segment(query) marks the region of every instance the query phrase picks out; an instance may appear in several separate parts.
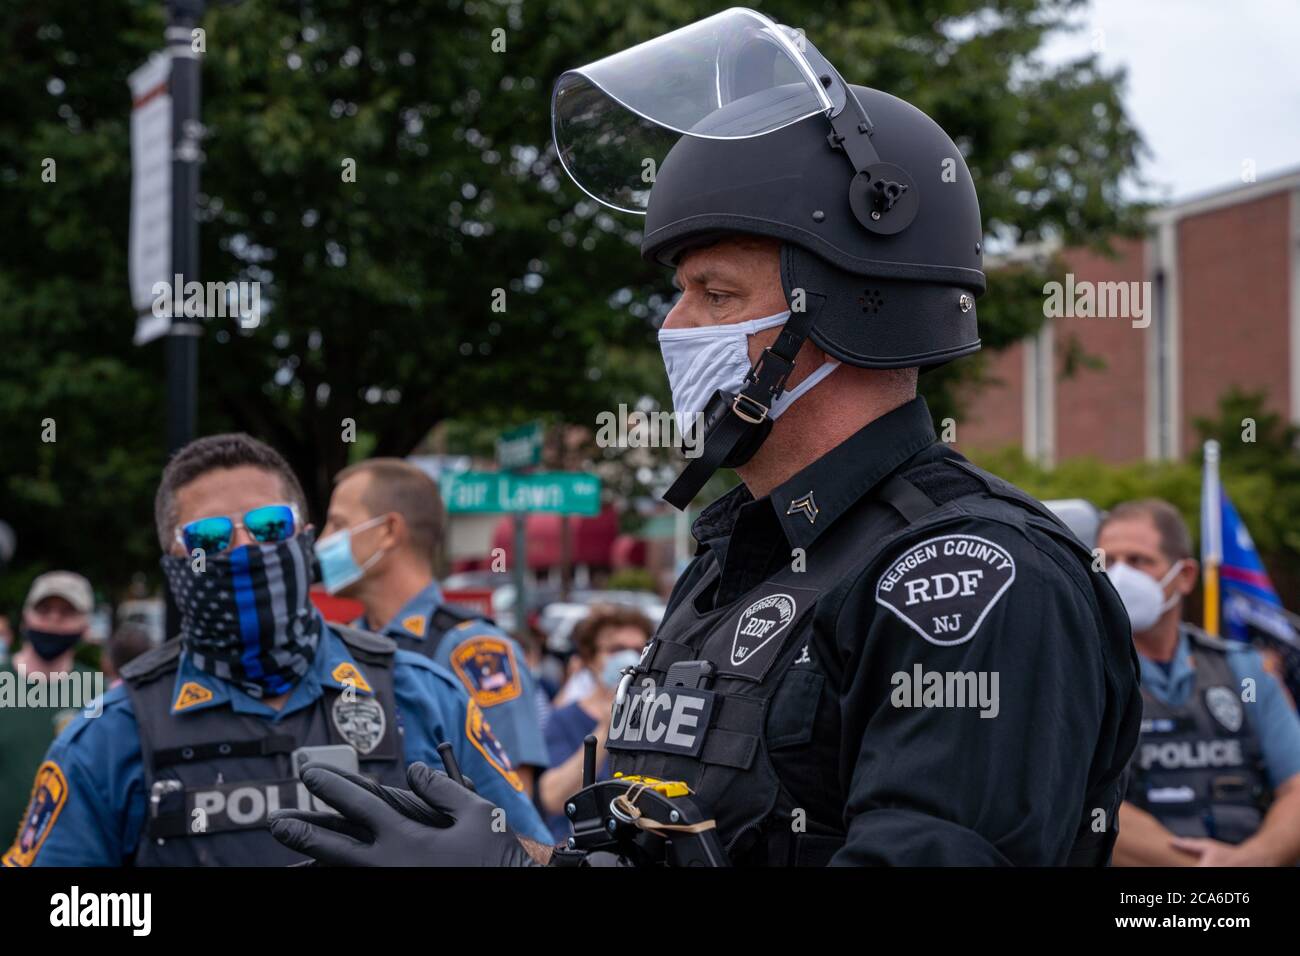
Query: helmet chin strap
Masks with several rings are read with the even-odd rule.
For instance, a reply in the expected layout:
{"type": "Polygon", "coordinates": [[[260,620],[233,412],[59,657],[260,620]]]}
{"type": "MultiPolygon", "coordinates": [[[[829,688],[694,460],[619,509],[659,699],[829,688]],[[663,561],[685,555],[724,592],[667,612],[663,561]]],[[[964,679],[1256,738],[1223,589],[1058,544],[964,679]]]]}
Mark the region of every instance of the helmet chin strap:
{"type": "MultiPolygon", "coordinates": [[[[690,460],[664,495],[666,501],[679,510],[685,510],[716,470],[721,467],[738,467],[751,459],[773,427],[768,412],[784,390],[786,381],[793,370],[795,358],[811,330],[824,301],[822,296],[810,292],[805,295],[806,310],[797,312],[793,311],[772,345],[765,348],[747,374],[744,387],[737,395],[718,389],[705,412],[703,445],[700,456],[690,460]]],[[[787,249],[782,249],[782,259],[787,259],[787,249]]]]}

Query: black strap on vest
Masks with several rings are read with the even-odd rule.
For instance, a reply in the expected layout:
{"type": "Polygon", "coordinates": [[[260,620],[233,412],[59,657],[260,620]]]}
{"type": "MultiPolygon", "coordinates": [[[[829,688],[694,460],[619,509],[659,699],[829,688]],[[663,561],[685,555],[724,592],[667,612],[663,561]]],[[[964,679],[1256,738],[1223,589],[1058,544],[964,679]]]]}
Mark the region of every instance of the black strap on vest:
{"type": "Polygon", "coordinates": [[[911,525],[932,511],[937,507],[937,503],[901,474],[895,473],[880,489],[878,497],[892,507],[911,525]]]}
{"type": "Polygon", "coordinates": [[[272,735],[254,740],[199,744],[181,747],[165,748],[153,751],[153,765],[155,770],[165,767],[223,757],[238,757],[263,756],[292,753],[296,748],[296,740],[290,735],[272,735]]]}
{"type": "Polygon", "coordinates": [[[374,632],[332,622],[329,626],[340,638],[359,662],[391,667],[391,660],[398,647],[394,639],[374,632]]]}
{"type": "Polygon", "coordinates": [[[443,636],[460,625],[469,621],[486,620],[481,614],[465,608],[459,608],[444,604],[437,607],[430,619],[430,638],[435,641],[440,641],[443,636]]]}

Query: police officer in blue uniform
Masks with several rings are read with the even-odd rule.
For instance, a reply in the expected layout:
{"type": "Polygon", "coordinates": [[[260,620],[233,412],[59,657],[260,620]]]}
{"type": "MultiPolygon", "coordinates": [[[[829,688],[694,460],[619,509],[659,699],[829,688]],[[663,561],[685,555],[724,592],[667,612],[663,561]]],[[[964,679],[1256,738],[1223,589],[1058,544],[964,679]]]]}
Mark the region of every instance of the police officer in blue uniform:
{"type": "Polygon", "coordinates": [[[1294,865],[1300,861],[1300,722],[1279,681],[1265,670],[1260,654],[1247,644],[1219,639],[1181,620],[1184,599],[1196,586],[1198,571],[1186,525],[1174,506],[1156,498],[1118,504],[1104,519],[1097,537],[1112,579],[1129,614],[1142,671],[1143,716],[1140,739],[1121,816],[1121,834],[1114,853],[1117,865],[1294,865]]]}
{"type": "Polygon", "coordinates": [[[425,657],[398,650],[389,638],[327,625],[309,603],[313,533],[302,524],[305,496],[280,454],[243,434],[201,438],[180,451],[165,469],[155,504],[163,567],[181,612],[181,635],[123,668],[123,683],[104,696],[101,713],[81,713],[52,745],[36,776],[31,800],[15,842],[2,857],[5,866],[148,865],[282,865],[303,859],[270,837],[267,814],[287,806],[319,811],[298,779],[307,764],[326,764],[385,783],[405,783],[408,763],[442,767],[437,745],[448,742],[459,765],[485,797],[504,810],[512,832],[545,839],[547,834],[505,749],[454,676],[425,657]]]}
{"type": "Polygon", "coordinates": [[[324,585],[333,593],[362,601],[366,614],[353,624],[391,637],[400,648],[426,656],[455,674],[492,724],[493,731],[514,759],[515,769],[531,793],[535,770],[550,765],[535,702],[535,684],[519,645],[487,619],[445,602],[432,572],[444,529],[444,513],[436,484],[419,468],[400,459],[377,457],[342,470],[336,478],[323,533],[317,547],[324,585]]]}
{"type": "MultiPolygon", "coordinates": [[[[929,410],[916,393],[918,373],[979,349],[974,300],[983,292],[980,216],[972,178],[955,143],[928,116],[884,92],[847,84],[806,37],[750,10],[734,9],[560,77],[552,101],[557,152],[586,193],[621,210],[645,214],[642,255],[672,269],[681,294],[659,332],[676,414],[703,438],[664,498],[684,509],[719,467],[734,468],[744,483],[708,506],[692,528],[698,546],[640,663],[627,669],[615,701],[607,745],[614,782],[594,782],[567,803],[578,856],[599,852],[607,830],[622,861],[750,865],[1105,865],[1113,848],[1126,768],[1137,738],[1140,710],[1135,658],[1123,605],[1088,550],[1039,503],[938,442],[929,410]],[[701,852],[683,857],[677,843],[695,844],[701,852]]],[[[420,801],[457,819],[453,827],[431,828],[325,770],[313,791],[375,835],[365,846],[348,845],[305,820],[274,824],[276,836],[304,853],[333,862],[404,862],[445,857],[488,865],[529,865],[512,840],[482,832],[485,801],[436,773],[409,780],[420,801]]]]}

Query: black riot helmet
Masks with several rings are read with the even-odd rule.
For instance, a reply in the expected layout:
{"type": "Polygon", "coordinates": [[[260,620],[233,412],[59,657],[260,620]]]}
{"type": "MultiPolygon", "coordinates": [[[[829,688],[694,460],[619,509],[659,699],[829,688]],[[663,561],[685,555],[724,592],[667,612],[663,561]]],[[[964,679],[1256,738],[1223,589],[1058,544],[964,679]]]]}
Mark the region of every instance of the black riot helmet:
{"type": "Polygon", "coordinates": [[[553,132],[561,161],[578,186],[605,205],[646,216],[642,256],[673,268],[684,251],[739,233],[780,240],[782,285],[791,314],[776,342],[755,363],[740,393],[717,392],[705,415],[705,446],[664,497],[684,509],[716,468],[740,466],[752,456],[772,427],[768,411],[782,391],[805,338],[842,363],[869,368],[933,367],[979,349],[974,299],[984,291],[980,216],[974,185],[960,151],[944,131],[920,110],[884,92],[848,84],[804,36],[751,10],[734,8],[561,76],[552,97],[553,132]]]}

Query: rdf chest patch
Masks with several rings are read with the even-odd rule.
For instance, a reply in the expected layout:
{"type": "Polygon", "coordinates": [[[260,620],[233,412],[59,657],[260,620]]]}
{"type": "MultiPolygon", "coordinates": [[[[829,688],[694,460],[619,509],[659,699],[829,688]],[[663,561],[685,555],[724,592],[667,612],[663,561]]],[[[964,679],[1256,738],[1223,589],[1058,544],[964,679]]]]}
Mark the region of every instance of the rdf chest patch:
{"type": "Polygon", "coordinates": [[[957,645],[971,639],[994,606],[1015,580],[1016,563],[1004,547],[984,538],[966,533],[934,537],[913,546],[889,564],[877,583],[876,600],[929,642],[941,646],[957,645]]]}
{"type": "Polygon", "coordinates": [[[753,681],[762,681],[782,650],[789,635],[800,627],[802,621],[815,605],[821,589],[773,583],[763,590],[748,597],[740,607],[723,617],[703,645],[703,656],[714,663],[720,675],[734,676],[753,681]]]}

